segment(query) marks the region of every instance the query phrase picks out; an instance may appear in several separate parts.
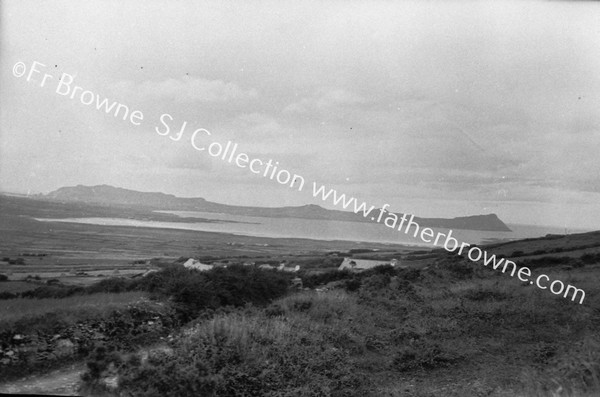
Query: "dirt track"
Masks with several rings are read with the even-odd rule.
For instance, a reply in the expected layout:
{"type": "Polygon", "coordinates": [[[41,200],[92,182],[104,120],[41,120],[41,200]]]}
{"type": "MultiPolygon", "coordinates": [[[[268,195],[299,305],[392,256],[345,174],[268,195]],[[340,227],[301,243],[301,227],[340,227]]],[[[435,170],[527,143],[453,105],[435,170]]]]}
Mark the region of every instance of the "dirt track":
{"type": "Polygon", "coordinates": [[[75,396],[80,395],[77,390],[80,383],[80,378],[85,369],[84,363],[77,363],[43,374],[30,375],[24,378],[0,384],[0,393],[17,394],[26,394],[61,395],[66,395],[75,396]]]}

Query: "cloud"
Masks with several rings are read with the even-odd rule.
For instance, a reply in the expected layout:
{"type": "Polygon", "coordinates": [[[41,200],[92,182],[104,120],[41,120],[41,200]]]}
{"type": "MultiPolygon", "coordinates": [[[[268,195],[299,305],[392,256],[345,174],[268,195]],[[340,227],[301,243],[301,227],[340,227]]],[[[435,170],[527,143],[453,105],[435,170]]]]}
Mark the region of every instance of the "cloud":
{"type": "Polygon", "coordinates": [[[239,115],[229,122],[224,123],[223,125],[219,127],[223,132],[236,139],[245,139],[253,142],[260,141],[268,141],[280,135],[284,129],[276,119],[266,114],[254,112],[252,113],[244,113],[239,115]]]}
{"type": "Polygon", "coordinates": [[[161,81],[155,81],[147,80],[140,83],[135,83],[129,80],[117,82],[111,86],[112,90],[126,97],[132,97],[140,99],[153,100],[173,100],[180,103],[193,102],[218,103],[240,100],[253,100],[259,97],[257,90],[253,89],[245,89],[233,82],[226,82],[222,80],[210,80],[185,76],[180,79],[174,79],[172,78],[161,81]]]}
{"type": "Polygon", "coordinates": [[[311,96],[291,104],[284,108],[283,113],[306,113],[312,111],[326,111],[338,108],[363,104],[368,102],[364,97],[348,90],[337,88],[332,88],[328,89],[321,89],[311,96]]]}

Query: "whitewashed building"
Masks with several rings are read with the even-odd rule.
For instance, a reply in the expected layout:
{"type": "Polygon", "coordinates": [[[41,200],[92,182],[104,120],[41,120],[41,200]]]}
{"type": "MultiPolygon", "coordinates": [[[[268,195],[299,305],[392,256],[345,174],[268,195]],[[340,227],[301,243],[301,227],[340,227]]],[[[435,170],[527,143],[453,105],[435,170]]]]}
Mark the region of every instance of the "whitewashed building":
{"type": "Polygon", "coordinates": [[[300,265],[296,265],[295,267],[286,267],[285,263],[281,263],[278,268],[279,271],[292,272],[298,272],[300,269],[300,265]]]}
{"type": "Polygon", "coordinates": [[[361,271],[374,268],[374,267],[386,265],[390,265],[393,267],[403,267],[397,259],[392,259],[391,261],[381,260],[371,260],[350,258],[346,257],[338,268],[339,271],[346,269],[353,271],[361,271]]]}
{"type": "Polygon", "coordinates": [[[201,271],[205,271],[213,269],[213,265],[204,264],[197,260],[193,258],[190,258],[182,265],[186,268],[195,269],[201,271]]]}

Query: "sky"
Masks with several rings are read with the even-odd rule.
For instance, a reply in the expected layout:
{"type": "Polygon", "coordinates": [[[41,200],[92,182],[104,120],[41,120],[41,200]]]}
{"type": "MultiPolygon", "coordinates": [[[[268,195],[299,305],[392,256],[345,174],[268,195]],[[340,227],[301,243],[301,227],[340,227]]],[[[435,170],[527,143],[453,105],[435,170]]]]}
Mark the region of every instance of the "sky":
{"type": "Polygon", "coordinates": [[[155,191],[237,205],[270,206],[317,204],[332,208],[311,195],[313,181],[378,206],[388,203],[392,210],[431,218],[496,213],[504,222],[600,230],[600,3],[588,1],[248,1],[43,1],[2,0],[0,8],[0,191],[19,193],[47,193],[63,186],[106,184],[143,191],[155,191]],[[251,158],[278,161],[281,168],[306,178],[307,186],[300,192],[194,149],[190,137],[197,128],[211,132],[197,142],[232,141],[251,158]],[[94,97],[118,102],[144,114],[138,125],[83,103],[94,97]],[[159,120],[162,114],[171,114],[169,136],[159,120]],[[172,139],[184,121],[188,123],[180,141],[172,139]],[[61,81],[67,95],[56,92],[61,81]],[[83,87],[71,97],[74,86],[83,87]]]}

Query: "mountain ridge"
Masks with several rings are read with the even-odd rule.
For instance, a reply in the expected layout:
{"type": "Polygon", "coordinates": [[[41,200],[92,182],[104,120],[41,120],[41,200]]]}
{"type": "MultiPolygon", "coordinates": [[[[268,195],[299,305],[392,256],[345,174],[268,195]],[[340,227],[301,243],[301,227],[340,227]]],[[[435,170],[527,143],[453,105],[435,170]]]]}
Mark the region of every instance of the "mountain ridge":
{"type": "MultiPolygon", "coordinates": [[[[201,197],[184,198],[161,192],[144,192],[106,185],[87,186],[77,185],[78,186],[63,187],[39,197],[48,200],[75,202],[82,202],[90,204],[119,205],[142,207],[154,210],[171,211],[190,211],[224,213],[232,215],[280,218],[282,217],[359,222],[372,222],[362,216],[353,212],[327,209],[315,204],[308,204],[300,206],[270,207],[260,207],[238,206],[217,203],[208,201],[201,197]]],[[[449,218],[423,218],[415,216],[414,221],[423,227],[428,227],[488,231],[512,231],[496,214],[486,214],[449,218]]]]}

